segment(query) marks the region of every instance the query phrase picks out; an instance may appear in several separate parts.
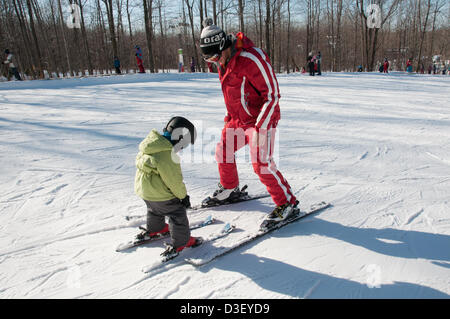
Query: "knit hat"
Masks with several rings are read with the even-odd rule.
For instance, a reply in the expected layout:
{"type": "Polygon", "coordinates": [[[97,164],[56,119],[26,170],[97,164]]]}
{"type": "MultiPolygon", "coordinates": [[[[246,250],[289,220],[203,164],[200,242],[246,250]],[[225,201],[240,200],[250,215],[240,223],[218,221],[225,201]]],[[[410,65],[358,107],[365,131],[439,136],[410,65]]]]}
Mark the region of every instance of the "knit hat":
{"type": "Polygon", "coordinates": [[[232,44],[230,39],[221,28],[213,24],[213,20],[210,18],[206,18],[203,22],[204,27],[201,33],[200,40],[200,47],[203,55],[207,56],[211,56],[216,54],[220,54],[223,50],[227,48],[232,44]]]}

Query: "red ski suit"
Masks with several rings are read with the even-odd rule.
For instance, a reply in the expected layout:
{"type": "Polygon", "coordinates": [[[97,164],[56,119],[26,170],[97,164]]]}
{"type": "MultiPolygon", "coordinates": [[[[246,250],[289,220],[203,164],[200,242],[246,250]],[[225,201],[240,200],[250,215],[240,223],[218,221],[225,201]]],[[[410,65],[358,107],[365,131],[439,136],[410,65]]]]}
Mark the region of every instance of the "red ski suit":
{"type": "Polygon", "coordinates": [[[280,118],[280,108],[278,102],[280,97],[278,83],[269,59],[263,50],[255,47],[251,40],[246,37],[242,33],[238,33],[232,48],[232,56],[227,65],[218,67],[221,84],[227,111],[225,119],[225,125],[222,131],[221,139],[216,148],[216,159],[219,171],[221,184],[226,188],[230,189],[239,185],[239,179],[234,155],[237,150],[248,144],[250,148],[250,154],[254,171],[266,187],[276,205],[282,205],[288,202],[294,203],[296,199],[288,183],[276,166],[272,158],[277,123],[280,118]],[[259,143],[254,140],[255,131],[264,137],[265,143],[259,143]]]}

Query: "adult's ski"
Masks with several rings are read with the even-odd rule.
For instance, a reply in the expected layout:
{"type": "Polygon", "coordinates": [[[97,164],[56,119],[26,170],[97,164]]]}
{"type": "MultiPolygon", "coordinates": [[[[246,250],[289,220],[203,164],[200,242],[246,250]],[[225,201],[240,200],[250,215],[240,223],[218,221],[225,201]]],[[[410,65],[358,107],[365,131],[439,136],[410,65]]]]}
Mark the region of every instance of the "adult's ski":
{"type": "Polygon", "coordinates": [[[228,253],[238,248],[263,236],[271,232],[284,226],[299,220],[300,219],[311,214],[318,212],[327,208],[331,206],[331,204],[325,202],[321,202],[311,206],[309,210],[303,211],[296,209],[294,214],[287,219],[283,221],[266,226],[266,228],[261,228],[256,232],[244,237],[230,246],[215,247],[211,247],[212,249],[207,250],[203,249],[201,254],[196,254],[190,258],[186,258],[185,261],[195,266],[200,266],[208,263],[215,259],[228,253]]]}
{"type": "MultiPolygon", "coordinates": [[[[169,232],[165,232],[153,237],[143,240],[135,240],[120,244],[116,249],[117,252],[123,251],[128,249],[146,244],[147,244],[154,241],[169,237],[170,233],[169,232]]],[[[190,224],[190,230],[192,230],[207,226],[212,224],[217,220],[210,215],[202,221],[197,223],[190,224]]]]}

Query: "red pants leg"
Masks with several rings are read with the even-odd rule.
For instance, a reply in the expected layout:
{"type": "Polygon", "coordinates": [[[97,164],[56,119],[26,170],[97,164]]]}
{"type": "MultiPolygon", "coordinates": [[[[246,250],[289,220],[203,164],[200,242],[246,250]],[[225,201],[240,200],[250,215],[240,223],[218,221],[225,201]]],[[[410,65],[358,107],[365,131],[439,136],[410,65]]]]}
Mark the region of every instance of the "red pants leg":
{"type": "Polygon", "coordinates": [[[240,128],[234,128],[228,124],[223,128],[221,139],[216,148],[216,160],[218,164],[221,185],[229,189],[239,186],[239,181],[235,158],[235,152],[247,144],[249,144],[252,163],[255,173],[259,176],[260,180],[266,187],[273,200],[276,205],[282,205],[288,202],[293,204],[296,200],[289,184],[277,168],[273,158],[273,149],[275,141],[275,128],[265,131],[259,131],[266,136],[266,143],[260,146],[253,142],[253,135],[254,129],[249,129],[245,131],[240,128]]]}
{"type": "Polygon", "coordinates": [[[275,143],[276,128],[271,128],[268,130],[260,130],[259,134],[265,136],[265,142],[262,146],[253,141],[254,135],[249,133],[249,138],[250,152],[252,160],[252,164],[255,172],[259,177],[261,182],[265,185],[275,204],[279,206],[288,202],[291,203],[295,203],[296,199],[289,184],[282,174],[277,168],[273,156],[273,151],[275,143]]]}
{"type": "Polygon", "coordinates": [[[235,158],[235,152],[247,144],[247,139],[245,135],[245,131],[241,128],[235,128],[228,122],[222,130],[221,141],[217,144],[215,156],[218,167],[220,178],[220,182],[224,188],[229,189],[237,187],[239,185],[239,181],[235,158]]]}

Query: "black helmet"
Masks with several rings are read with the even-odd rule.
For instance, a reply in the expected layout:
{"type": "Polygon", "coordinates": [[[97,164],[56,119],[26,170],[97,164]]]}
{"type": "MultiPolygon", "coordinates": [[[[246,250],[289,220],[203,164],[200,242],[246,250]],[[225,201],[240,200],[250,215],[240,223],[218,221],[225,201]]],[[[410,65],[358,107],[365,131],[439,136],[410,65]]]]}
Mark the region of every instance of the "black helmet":
{"type": "Polygon", "coordinates": [[[177,116],[172,118],[171,118],[163,130],[165,136],[170,135],[171,142],[174,146],[179,144],[180,149],[184,148],[190,144],[194,144],[195,140],[196,140],[197,134],[196,130],[194,126],[190,121],[183,117],[177,116]]]}
{"type": "Polygon", "coordinates": [[[7,54],[11,53],[10,52],[9,49],[5,49],[4,53],[7,54]]]}

